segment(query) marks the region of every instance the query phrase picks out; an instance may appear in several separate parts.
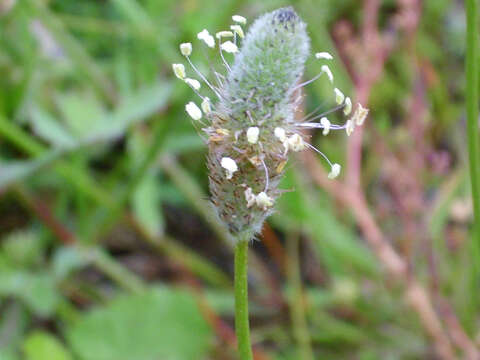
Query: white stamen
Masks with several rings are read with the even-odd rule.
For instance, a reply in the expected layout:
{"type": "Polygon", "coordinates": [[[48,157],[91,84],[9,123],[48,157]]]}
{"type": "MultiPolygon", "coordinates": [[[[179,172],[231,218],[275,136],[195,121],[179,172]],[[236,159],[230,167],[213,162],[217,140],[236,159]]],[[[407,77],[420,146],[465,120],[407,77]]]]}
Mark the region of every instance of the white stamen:
{"type": "Polygon", "coordinates": [[[323,127],[323,131],[322,133],[325,137],[329,133],[331,125],[330,121],[325,117],[323,117],[320,119],[320,123],[323,127]]]}
{"type": "Polygon", "coordinates": [[[213,36],[209,34],[209,32],[205,29],[201,31],[201,32],[197,34],[197,38],[205,42],[205,44],[211,48],[213,48],[215,45],[215,41],[213,36]]]}
{"type": "Polygon", "coordinates": [[[268,196],[265,192],[260,192],[256,197],[256,205],[263,209],[262,210],[266,211],[268,208],[273,206],[274,202],[272,198],[268,196]]]}
{"type": "Polygon", "coordinates": [[[237,23],[239,23],[245,25],[247,21],[248,20],[244,17],[239,15],[233,15],[232,18],[233,21],[237,23]]]}
{"type": "Polygon", "coordinates": [[[199,90],[201,86],[199,81],[195,79],[187,78],[184,81],[195,90],[199,90]]]}
{"type": "Polygon", "coordinates": [[[201,107],[203,111],[205,114],[209,114],[211,111],[211,103],[209,98],[207,97],[205,97],[202,102],[201,105],[201,107]]]}
{"type": "Polygon", "coordinates": [[[243,39],[244,37],[244,33],[242,27],[239,25],[231,25],[230,27],[232,31],[233,31],[237,34],[238,34],[239,37],[243,39]]]}
{"type": "Polygon", "coordinates": [[[221,49],[229,53],[237,53],[238,51],[238,47],[234,43],[230,41],[227,41],[221,44],[221,49]]]}
{"type": "Polygon", "coordinates": [[[216,38],[220,40],[222,38],[229,37],[233,37],[234,35],[232,31],[221,31],[216,33],[216,38]]]}
{"type": "Polygon", "coordinates": [[[326,74],[330,82],[333,83],[334,78],[332,73],[330,69],[327,65],[322,65],[321,70],[322,72],[326,74]]]}
{"type": "Polygon", "coordinates": [[[287,139],[289,149],[296,152],[301,151],[306,147],[305,142],[304,142],[302,137],[298,134],[294,134],[287,139]]]}
{"type": "Polygon", "coordinates": [[[185,68],[183,64],[172,64],[173,71],[176,77],[182,80],[186,77],[185,68]]]}
{"type": "Polygon", "coordinates": [[[231,179],[233,177],[233,173],[237,171],[238,171],[238,167],[235,161],[232,159],[228,157],[223,157],[221,160],[221,165],[226,171],[226,177],[227,179],[231,179]]]}
{"type": "Polygon", "coordinates": [[[352,109],[352,103],[350,97],[346,97],[345,101],[344,114],[347,116],[351,113],[352,109]]]}
{"type": "Polygon", "coordinates": [[[255,204],[256,202],[256,197],[253,193],[252,189],[249,186],[244,192],[245,198],[247,202],[247,208],[249,208],[255,204]]]}
{"type": "Polygon", "coordinates": [[[334,179],[339,175],[341,170],[341,166],[338,164],[336,163],[331,166],[331,170],[329,174],[328,173],[328,178],[330,179],[334,179]]]}
{"type": "Polygon", "coordinates": [[[318,59],[332,60],[333,58],[333,57],[330,53],[326,52],[318,52],[320,53],[316,53],[315,56],[318,59]]]}
{"type": "Polygon", "coordinates": [[[259,134],[259,128],[257,127],[249,127],[246,134],[248,142],[252,144],[254,144],[258,142],[259,134]]]}
{"type": "Polygon", "coordinates": [[[354,113],[353,118],[356,123],[356,125],[361,126],[364,122],[369,112],[369,110],[365,108],[359,103],[358,102],[357,108],[354,113]]]}
{"type": "Polygon", "coordinates": [[[190,43],[184,43],[180,44],[180,50],[182,54],[182,55],[186,56],[190,56],[192,52],[192,44],[190,43]]]}
{"type": "Polygon", "coordinates": [[[278,138],[281,142],[285,142],[286,138],[286,133],[284,129],[280,127],[276,127],[274,130],[274,134],[276,138],[278,138]]]}
{"type": "Polygon", "coordinates": [[[349,119],[350,120],[347,120],[345,129],[346,129],[347,136],[350,136],[353,132],[355,128],[355,124],[353,120],[349,119]]]}
{"type": "Polygon", "coordinates": [[[186,104],[185,109],[189,116],[194,120],[200,120],[202,117],[202,113],[200,109],[194,102],[188,102],[190,103],[186,104]]]}
{"type": "Polygon", "coordinates": [[[337,88],[334,89],[336,103],[339,105],[342,104],[345,99],[345,95],[337,88]]]}

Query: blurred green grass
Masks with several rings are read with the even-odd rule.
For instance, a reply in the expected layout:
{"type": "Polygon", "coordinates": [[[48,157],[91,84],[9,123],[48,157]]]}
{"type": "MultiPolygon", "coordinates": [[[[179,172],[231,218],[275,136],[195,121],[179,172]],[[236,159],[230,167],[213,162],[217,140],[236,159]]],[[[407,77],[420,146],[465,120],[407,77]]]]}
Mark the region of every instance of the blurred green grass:
{"type": "MultiPolygon", "coordinates": [[[[231,325],[233,310],[231,245],[208,205],[205,148],[184,113],[184,104],[191,99],[190,89],[174,79],[170,64],[183,61],[177,47],[180,42],[193,40],[203,28],[215,31],[228,27],[231,14],[242,14],[251,20],[265,11],[291,4],[307,22],[313,49],[338,54],[332,36],[334,26],[343,20],[358,29],[362,20],[362,4],[356,0],[240,1],[152,0],[72,1],[23,0],[7,10],[0,0],[0,355],[1,360],[133,359],[235,359],[234,351],[205,313],[206,307],[231,325]],[[165,341],[168,335],[183,341],[165,341]]],[[[454,206],[468,197],[463,109],[464,10],[455,1],[431,0],[423,2],[421,19],[413,49],[401,35],[370,98],[371,115],[365,140],[362,180],[376,217],[390,240],[408,259],[420,279],[450,301],[474,338],[479,309],[469,305],[469,220],[451,214],[454,206]],[[402,212],[387,181],[389,153],[401,160],[409,147],[417,147],[407,117],[420,63],[427,111],[422,120],[427,128],[424,141],[432,153],[419,155],[431,160],[414,178],[424,189],[425,214],[407,214],[413,217],[425,216],[424,232],[411,239],[402,227],[402,212]],[[432,278],[425,238],[431,239],[437,275],[432,278]],[[380,136],[388,148],[388,153],[379,151],[374,135],[380,136]],[[447,165],[436,159],[447,156],[447,165]]],[[[433,348],[415,317],[402,301],[401,289],[383,278],[381,266],[369,251],[348,210],[338,208],[325,191],[315,186],[297,162],[290,166],[282,188],[296,190],[285,194],[269,223],[281,244],[296,237],[301,251],[289,250],[285,272],[260,241],[252,245],[252,338],[271,359],[307,359],[309,343],[316,359],[432,359],[433,348]],[[306,326],[309,339],[306,343],[299,339],[298,327],[306,326]],[[294,319],[305,316],[304,325],[294,319]]],[[[345,140],[341,137],[315,139],[335,162],[345,163],[345,140]]],[[[307,88],[306,112],[323,103],[327,89],[319,82],[307,88]]],[[[379,29],[389,32],[388,19],[398,7],[396,0],[381,1],[379,29]]],[[[347,70],[339,60],[332,67],[340,88],[350,91],[353,87],[347,70]]],[[[307,77],[319,71],[319,64],[308,62],[307,77]]]]}

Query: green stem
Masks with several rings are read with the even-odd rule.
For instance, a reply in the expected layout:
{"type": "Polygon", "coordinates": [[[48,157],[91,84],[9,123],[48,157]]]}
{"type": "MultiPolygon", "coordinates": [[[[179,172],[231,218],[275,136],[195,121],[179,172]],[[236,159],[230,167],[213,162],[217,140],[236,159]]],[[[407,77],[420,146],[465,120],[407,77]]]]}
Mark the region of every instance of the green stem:
{"type": "Polygon", "coordinates": [[[473,238],[471,243],[472,263],[473,274],[472,279],[471,306],[474,307],[478,302],[478,279],[480,260],[479,248],[480,242],[480,180],[479,153],[480,149],[479,145],[478,112],[478,60],[477,56],[478,46],[478,15],[477,0],[466,0],[465,5],[467,27],[466,38],[467,47],[466,52],[466,98],[468,146],[471,184],[474,215],[473,230],[473,238]]]}
{"type": "Polygon", "coordinates": [[[249,239],[242,239],[237,242],[235,249],[235,302],[235,326],[238,345],[238,350],[241,360],[249,360],[253,359],[250,340],[248,305],[248,273],[247,269],[248,259],[248,247],[249,239]]]}

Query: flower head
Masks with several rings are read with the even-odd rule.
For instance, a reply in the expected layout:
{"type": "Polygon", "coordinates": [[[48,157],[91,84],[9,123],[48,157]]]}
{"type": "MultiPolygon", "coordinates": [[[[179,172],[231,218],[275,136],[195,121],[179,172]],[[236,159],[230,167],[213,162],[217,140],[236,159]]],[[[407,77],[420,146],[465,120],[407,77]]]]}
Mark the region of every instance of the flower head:
{"type": "MultiPolygon", "coordinates": [[[[340,175],[341,165],[330,162],[327,156],[307,141],[306,129],[321,129],[324,137],[338,130],[345,130],[350,136],[356,126],[362,125],[369,111],[359,104],[352,115],[352,101],[337,87],[333,87],[332,108],[323,113],[317,108],[302,119],[298,119],[295,110],[301,100],[300,89],[318,79],[334,84],[334,76],[329,66],[322,64],[319,73],[310,80],[301,83],[305,64],[310,52],[310,43],[305,24],[290,6],[265,14],[253,23],[246,33],[241,25],[246,25],[246,19],[238,15],[231,17],[234,22],[228,31],[220,31],[215,34],[218,41],[204,29],[196,37],[212,48],[218,46],[219,62],[223,63],[226,74],[215,71],[205,75],[195,66],[189,56],[192,51],[192,45],[186,42],[179,47],[198,80],[186,77],[185,69],[182,64],[173,64],[174,73],[194,90],[194,95],[201,98],[201,109],[193,102],[188,103],[185,108],[189,116],[196,121],[202,119],[202,130],[207,134],[209,179],[212,201],[219,217],[233,234],[252,236],[260,231],[264,221],[272,212],[272,208],[281,192],[278,187],[288,160],[289,152],[297,152],[310,149],[319,153],[331,167],[328,177],[332,179],[340,175]],[[334,120],[335,112],[341,116],[351,116],[338,125],[334,120]],[[224,58],[225,53],[237,54],[229,59],[224,58]],[[200,82],[206,85],[200,88],[200,82]]],[[[317,52],[314,57],[322,62],[333,61],[333,56],[327,52],[317,52]]]]}

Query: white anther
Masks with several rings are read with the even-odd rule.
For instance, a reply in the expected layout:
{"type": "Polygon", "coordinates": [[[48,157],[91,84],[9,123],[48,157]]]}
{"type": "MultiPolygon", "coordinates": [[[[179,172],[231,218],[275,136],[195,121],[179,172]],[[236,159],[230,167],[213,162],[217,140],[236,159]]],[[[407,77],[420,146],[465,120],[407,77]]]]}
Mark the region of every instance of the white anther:
{"type": "Polygon", "coordinates": [[[233,15],[232,18],[233,21],[237,23],[239,23],[245,25],[247,21],[248,20],[244,17],[239,15],[233,15]]]}
{"type": "Polygon", "coordinates": [[[249,186],[244,192],[245,197],[247,204],[247,208],[249,208],[255,204],[256,202],[256,197],[253,193],[251,188],[249,186]]]}
{"type": "Polygon", "coordinates": [[[355,124],[353,120],[349,119],[350,120],[347,120],[345,127],[347,135],[348,136],[350,136],[353,132],[355,128],[355,124]]]}
{"type": "Polygon", "coordinates": [[[211,103],[209,98],[207,97],[205,97],[202,102],[201,105],[201,107],[203,111],[205,114],[209,114],[211,111],[211,103]]]}
{"type": "Polygon", "coordinates": [[[335,100],[338,105],[342,104],[345,99],[345,95],[337,88],[334,89],[335,96],[335,100]]]}
{"type": "Polygon", "coordinates": [[[339,175],[341,170],[341,166],[339,164],[335,163],[333,164],[332,164],[330,173],[328,174],[328,178],[331,179],[335,179],[339,175]]]}
{"type": "Polygon", "coordinates": [[[326,74],[330,82],[333,83],[334,78],[332,73],[330,69],[327,65],[322,65],[321,70],[322,72],[326,74]]]}
{"type": "Polygon", "coordinates": [[[260,192],[256,197],[256,203],[258,207],[262,208],[262,210],[266,211],[268,208],[273,206],[274,202],[272,198],[268,196],[265,192],[260,192]]]}
{"type": "Polygon", "coordinates": [[[187,78],[184,81],[195,90],[199,90],[201,86],[199,81],[195,79],[187,78]]]}
{"type": "Polygon", "coordinates": [[[241,38],[244,38],[244,33],[242,27],[239,25],[231,25],[230,28],[233,31],[241,38]]]}
{"type": "Polygon", "coordinates": [[[239,51],[237,45],[230,41],[227,41],[221,44],[221,49],[229,53],[236,53],[239,51]]]}
{"type": "Polygon", "coordinates": [[[284,129],[280,127],[276,127],[274,130],[274,134],[276,138],[278,138],[281,142],[285,142],[286,138],[286,133],[284,129]]]}
{"type": "Polygon", "coordinates": [[[182,55],[186,56],[190,56],[192,52],[192,44],[190,43],[184,43],[180,44],[180,50],[182,54],[182,55]]]}
{"type": "Polygon", "coordinates": [[[229,37],[233,37],[234,35],[232,31],[221,31],[216,33],[216,38],[220,40],[222,38],[229,37]]]}
{"type": "Polygon", "coordinates": [[[221,160],[221,165],[226,171],[226,177],[227,179],[231,179],[236,171],[238,171],[238,167],[235,161],[232,159],[228,157],[223,157],[221,160]]]}
{"type": "Polygon", "coordinates": [[[320,53],[316,53],[315,56],[318,59],[332,60],[333,58],[333,57],[330,53],[326,52],[318,52],[320,53]]]}
{"type": "Polygon", "coordinates": [[[172,64],[172,68],[174,73],[176,77],[183,80],[184,79],[186,75],[185,70],[185,68],[183,64],[172,64]]]}
{"type": "Polygon", "coordinates": [[[353,118],[355,121],[356,125],[361,126],[364,122],[369,112],[369,110],[365,108],[359,103],[358,102],[357,108],[354,113],[353,118]]]}
{"type": "Polygon", "coordinates": [[[205,44],[211,48],[213,48],[215,45],[215,41],[213,36],[209,34],[209,32],[205,29],[201,31],[201,32],[197,34],[197,38],[205,42],[205,44]]]}
{"type": "Polygon", "coordinates": [[[320,120],[320,124],[323,126],[323,130],[322,134],[327,136],[330,130],[331,123],[330,122],[326,117],[322,117],[320,120]]]}
{"type": "Polygon", "coordinates": [[[306,146],[304,141],[302,137],[298,134],[294,134],[287,139],[289,149],[296,152],[304,150],[306,146]]]}
{"type": "Polygon", "coordinates": [[[199,107],[193,102],[188,102],[190,103],[186,104],[185,109],[189,116],[194,120],[200,120],[202,117],[202,113],[199,107]]]}
{"type": "Polygon", "coordinates": [[[351,113],[352,109],[352,103],[350,98],[348,97],[346,97],[345,102],[345,106],[343,111],[346,116],[347,116],[351,113]]]}
{"type": "Polygon", "coordinates": [[[252,144],[254,144],[258,142],[259,134],[259,128],[257,127],[249,127],[246,134],[248,142],[252,144]]]}

